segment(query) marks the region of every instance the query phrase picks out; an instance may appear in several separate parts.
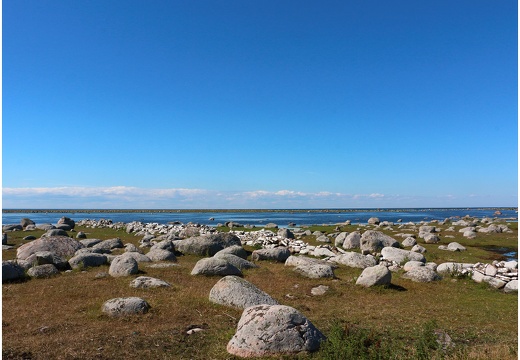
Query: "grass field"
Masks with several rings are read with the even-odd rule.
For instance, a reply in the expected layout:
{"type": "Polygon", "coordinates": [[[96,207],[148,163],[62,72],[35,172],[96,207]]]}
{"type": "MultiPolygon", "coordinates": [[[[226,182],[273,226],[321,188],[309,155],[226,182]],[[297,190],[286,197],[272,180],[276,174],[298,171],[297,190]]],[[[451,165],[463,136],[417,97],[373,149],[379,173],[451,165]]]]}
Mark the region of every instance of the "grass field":
{"type": "MultiPolygon", "coordinates": [[[[52,278],[2,284],[2,353],[4,359],[234,359],[226,351],[226,345],[235,332],[242,311],[208,302],[209,291],[220,278],[191,276],[191,269],[200,258],[195,256],[178,256],[178,267],[159,269],[140,264],[141,275],[156,277],[172,284],[172,288],[143,290],[128,287],[134,276],[126,278],[95,278],[98,272],[108,272],[108,266],[64,273],[52,278]],[[101,312],[101,306],[107,299],[139,295],[153,307],[146,315],[122,318],[110,318],[101,312]],[[187,330],[200,326],[203,331],[188,335],[187,330]]],[[[470,280],[447,277],[435,283],[416,283],[401,278],[399,273],[393,273],[391,287],[366,289],[355,285],[355,280],[362,270],[345,267],[336,268],[336,280],[305,279],[280,263],[260,262],[260,268],[244,271],[244,278],[269,294],[283,304],[296,308],[311,320],[329,339],[319,352],[284,357],[308,359],[376,358],[415,359],[445,358],[462,359],[517,359],[518,323],[517,295],[506,294],[470,280]],[[455,350],[445,353],[428,345],[428,334],[423,331],[433,324],[450,335],[456,345],[455,350]],[[330,287],[324,296],[311,296],[311,288],[322,284],[330,287]]],[[[438,245],[420,244],[427,248],[426,261],[489,262],[501,256],[485,248],[495,246],[517,249],[518,223],[509,223],[513,233],[493,234],[479,233],[475,240],[464,239],[459,232],[441,233],[442,245],[455,240],[468,248],[466,252],[450,252],[438,250],[438,245]],[[448,235],[455,235],[454,239],[443,238],[448,235]]],[[[78,228],[92,238],[105,239],[119,237],[126,243],[138,244],[140,238],[120,230],[78,228]]],[[[20,245],[28,232],[8,233],[10,245],[20,245]]],[[[3,250],[3,260],[14,258],[16,250],[3,250]]],[[[320,227],[320,231],[333,232],[335,227],[320,227]]],[[[340,230],[353,231],[356,227],[346,226],[340,230]]],[[[31,235],[40,236],[43,231],[32,231],[31,235]]],[[[395,231],[386,230],[389,235],[395,235],[395,231]]],[[[309,236],[306,241],[313,243],[314,239],[309,236]]]]}

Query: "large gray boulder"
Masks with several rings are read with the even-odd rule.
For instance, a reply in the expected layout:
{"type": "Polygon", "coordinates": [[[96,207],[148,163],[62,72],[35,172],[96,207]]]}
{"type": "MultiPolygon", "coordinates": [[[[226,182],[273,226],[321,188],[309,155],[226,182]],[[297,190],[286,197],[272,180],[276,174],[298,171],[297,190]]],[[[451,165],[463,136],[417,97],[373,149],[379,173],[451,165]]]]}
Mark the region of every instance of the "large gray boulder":
{"type": "Polygon", "coordinates": [[[227,345],[227,350],[230,354],[243,357],[277,356],[295,354],[304,351],[309,352],[318,350],[320,344],[325,338],[321,332],[302,314],[292,307],[281,305],[268,305],[264,304],[250,307],[245,309],[238,324],[236,333],[227,345]]]}
{"type": "Polygon", "coordinates": [[[87,248],[93,247],[93,246],[98,244],[102,242],[102,240],[100,239],[96,239],[92,238],[94,239],[80,239],[79,242],[81,243],[87,248]]]}
{"type": "Polygon", "coordinates": [[[32,219],[26,218],[22,218],[20,222],[20,225],[24,228],[25,228],[30,225],[35,225],[34,221],[30,220],[32,219]]]}
{"type": "Polygon", "coordinates": [[[102,254],[94,253],[83,253],[73,256],[69,261],[70,266],[74,269],[81,268],[96,267],[101,266],[107,264],[108,261],[106,256],[102,254]]]}
{"type": "Polygon", "coordinates": [[[445,262],[447,263],[442,263],[437,266],[436,271],[439,273],[447,273],[456,274],[461,273],[463,269],[470,269],[472,268],[474,264],[470,263],[463,263],[449,262],[445,262]]]}
{"type": "Polygon", "coordinates": [[[387,235],[379,231],[367,230],[362,234],[360,241],[360,247],[363,253],[367,252],[372,253],[378,252],[385,247],[399,247],[400,245],[398,241],[387,235]]]}
{"type": "Polygon", "coordinates": [[[240,245],[234,245],[225,248],[217,252],[215,255],[222,254],[231,254],[239,257],[243,259],[247,260],[248,254],[248,252],[240,245]]]}
{"type": "Polygon", "coordinates": [[[59,256],[49,251],[41,251],[33,254],[26,258],[25,261],[31,265],[31,266],[35,266],[47,264],[52,264],[60,270],[66,270],[69,268],[69,264],[66,260],[59,256]]]}
{"type": "Polygon", "coordinates": [[[137,261],[137,263],[147,262],[151,262],[152,260],[147,256],[138,252],[126,252],[119,256],[130,257],[137,261]]]}
{"type": "Polygon", "coordinates": [[[378,225],[380,222],[379,218],[375,217],[372,217],[368,219],[367,223],[370,225],[378,225]]]}
{"type": "Polygon", "coordinates": [[[334,274],[333,269],[330,265],[326,264],[302,264],[295,267],[293,270],[303,276],[314,279],[323,278],[335,278],[334,274]]]}
{"type": "Polygon", "coordinates": [[[320,264],[327,264],[325,261],[320,259],[309,257],[302,255],[297,256],[293,255],[292,255],[287,258],[285,262],[285,266],[292,266],[296,267],[301,265],[320,264]]]}
{"type": "Polygon", "coordinates": [[[215,258],[203,258],[197,262],[192,270],[191,275],[219,276],[223,276],[232,275],[242,276],[241,271],[236,267],[225,260],[220,258],[215,258]]]}
{"type": "Polygon", "coordinates": [[[358,249],[360,248],[361,240],[361,236],[360,232],[356,231],[347,235],[342,245],[343,248],[348,250],[349,249],[358,249]]]}
{"type": "Polygon", "coordinates": [[[130,287],[137,288],[141,288],[146,289],[150,288],[167,287],[171,287],[171,286],[168,282],[158,279],[152,277],[144,276],[140,276],[131,281],[130,286],[130,287]]]}
{"type": "Polygon", "coordinates": [[[263,304],[275,305],[279,303],[266,293],[259,289],[251,283],[237,276],[225,276],[216,283],[210,291],[209,300],[212,302],[223,305],[243,309],[251,306],[263,304]]]}
{"type": "Polygon", "coordinates": [[[59,274],[59,272],[57,268],[52,264],[46,264],[42,265],[34,266],[27,271],[27,275],[31,277],[32,278],[46,278],[59,274]]]}
{"type": "Polygon", "coordinates": [[[285,262],[291,254],[289,250],[285,247],[275,247],[277,248],[264,249],[260,249],[253,251],[252,256],[252,261],[267,260],[279,262],[285,262]]]}
{"type": "Polygon", "coordinates": [[[104,252],[110,253],[112,249],[120,248],[124,248],[123,242],[122,242],[120,238],[115,238],[111,239],[108,239],[94,245],[92,248],[97,250],[101,250],[104,252]]]}
{"type": "Polygon", "coordinates": [[[56,228],[49,230],[41,236],[44,237],[52,237],[63,236],[67,237],[69,236],[65,229],[61,229],[56,228]]]}
{"type": "Polygon", "coordinates": [[[375,257],[371,255],[363,255],[359,253],[353,252],[348,252],[332,258],[332,261],[336,262],[336,263],[350,267],[357,268],[365,269],[366,268],[375,266],[378,263],[375,257]]]}
{"type": "Polygon", "coordinates": [[[504,287],[504,292],[509,293],[519,292],[518,291],[518,280],[510,280],[504,287]]]}
{"type": "Polygon", "coordinates": [[[109,300],[104,303],[102,307],[102,312],[114,317],[121,316],[142,314],[146,313],[150,309],[150,305],[144,300],[138,297],[128,297],[124,298],[117,298],[109,300]]]}
{"type": "Polygon", "coordinates": [[[386,247],[382,249],[381,254],[384,260],[393,261],[399,264],[409,261],[419,261],[425,263],[426,261],[425,257],[419,253],[401,249],[393,247],[386,247]]]}
{"type": "Polygon", "coordinates": [[[466,247],[465,247],[457,242],[452,242],[448,244],[447,249],[451,251],[466,251],[466,247]]]}
{"type": "Polygon", "coordinates": [[[291,230],[290,230],[286,228],[282,228],[278,230],[277,235],[284,239],[294,239],[294,235],[291,230]]]}
{"type": "Polygon", "coordinates": [[[358,285],[366,287],[370,287],[378,285],[387,285],[391,283],[392,273],[384,266],[374,266],[372,267],[365,268],[361,274],[356,281],[356,285],[358,285]]]}
{"type": "Polygon", "coordinates": [[[227,247],[235,245],[241,246],[241,240],[236,236],[229,233],[220,233],[216,234],[212,234],[193,237],[178,241],[173,242],[176,251],[178,251],[184,254],[192,254],[202,256],[213,256],[219,251],[227,247]]]}
{"type": "Polygon", "coordinates": [[[426,234],[423,238],[425,243],[430,244],[434,244],[440,242],[440,237],[434,234],[426,234]]]}
{"type": "Polygon", "coordinates": [[[241,270],[253,268],[257,268],[259,266],[255,264],[238,256],[234,255],[230,253],[225,253],[221,251],[214,255],[214,258],[218,258],[223,259],[236,267],[241,270]]]}
{"type": "Polygon", "coordinates": [[[2,261],[2,282],[10,281],[14,281],[23,279],[25,276],[25,271],[23,267],[15,261],[13,260],[8,260],[6,261],[2,261]]]}
{"type": "Polygon", "coordinates": [[[136,260],[131,257],[125,256],[116,256],[112,261],[109,270],[109,274],[114,277],[122,277],[132,275],[138,273],[138,264],[136,260]]]}
{"type": "Polygon", "coordinates": [[[151,261],[171,261],[175,262],[177,260],[175,255],[173,252],[166,250],[157,248],[148,252],[146,255],[151,261]]]}
{"type": "Polygon", "coordinates": [[[416,267],[400,276],[402,278],[411,280],[415,282],[430,282],[440,280],[441,278],[435,271],[427,267],[416,267]]]}
{"type": "Polygon", "coordinates": [[[3,225],[2,230],[3,231],[19,231],[23,230],[23,229],[22,225],[16,224],[6,224],[8,225],[3,225]]]}
{"type": "Polygon", "coordinates": [[[43,237],[35,240],[29,243],[24,244],[17,249],[17,258],[24,260],[36,252],[47,251],[51,252],[58,256],[67,258],[73,256],[76,251],[84,247],[79,241],[68,237],[58,236],[54,237],[43,237]]]}
{"type": "Polygon", "coordinates": [[[412,247],[417,244],[416,239],[412,237],[407,237],[407,238],[403,240],[402,245],[404,247],[412,247]]]}
{"type": "Polygon", "coordinates": [[[343,241],[344,243],[346,236],[350,233],[346,232],[340,232],[335,238],[334,242],[334,246],[339,247],[340,247],[343,245],[343,241]]]}

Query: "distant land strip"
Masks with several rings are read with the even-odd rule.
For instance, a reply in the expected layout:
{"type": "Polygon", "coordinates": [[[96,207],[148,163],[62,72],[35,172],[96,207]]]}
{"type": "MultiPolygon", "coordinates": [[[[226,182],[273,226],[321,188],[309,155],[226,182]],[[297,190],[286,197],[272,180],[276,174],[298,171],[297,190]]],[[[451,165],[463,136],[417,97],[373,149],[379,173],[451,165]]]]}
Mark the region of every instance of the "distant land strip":
{"type": "Polygon", "coordinates": [[[309,212],[313,213],[322,212],[345,212],[343,213],[352,212],[423,212],[435,210],[494,210],[498,211],[505,210],[516,210],[519,208],[513,207],[457,207],[455,208],[356,208],[348,209],[344,208],[326,209],[2,209],[2,213],[93,213],[251,213],[272,212],[305,213],[309,212]]]}

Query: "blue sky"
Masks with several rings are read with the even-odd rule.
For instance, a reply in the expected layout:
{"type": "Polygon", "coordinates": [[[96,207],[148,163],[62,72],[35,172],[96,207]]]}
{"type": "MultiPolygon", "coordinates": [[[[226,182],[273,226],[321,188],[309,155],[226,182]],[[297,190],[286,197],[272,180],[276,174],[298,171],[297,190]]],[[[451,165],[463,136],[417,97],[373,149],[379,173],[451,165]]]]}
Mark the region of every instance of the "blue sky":
{"type": "Polygon", "coordinates": [[[517,206],[518,193],[517,1],[245,1],[84,1],[30,0],[3,2],[3,72],[2,167],[3,208],[249,208],[517,206]]]}

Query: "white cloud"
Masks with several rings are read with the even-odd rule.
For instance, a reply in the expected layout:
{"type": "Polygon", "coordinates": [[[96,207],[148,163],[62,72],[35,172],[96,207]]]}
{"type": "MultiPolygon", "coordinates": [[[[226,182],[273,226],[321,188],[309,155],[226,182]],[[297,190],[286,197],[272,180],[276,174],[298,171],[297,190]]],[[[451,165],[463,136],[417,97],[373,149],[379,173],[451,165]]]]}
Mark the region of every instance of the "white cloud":
{"type": "Polygon", "coordinates": [[[286,189],[275,191],[260,190],[237,192],[182,188],[144,188],[125,186],[99,187],[68,186],[66,187],[4,188],[2,198],[4,208],[127,208],[138,209],[155,208],[159,209],[194,208],[342,208],[399,207],[439,207],[452,206],[456,207],[475,206],[510,206],[516,203],[517,197],[499,200],[495,197],[475,196],[474,194],[466,196],[441,195],[431,196],[394,195],[377,193],[361,194],[350,194],[324,191],[316,192],[304,192],[286,189]]]}

